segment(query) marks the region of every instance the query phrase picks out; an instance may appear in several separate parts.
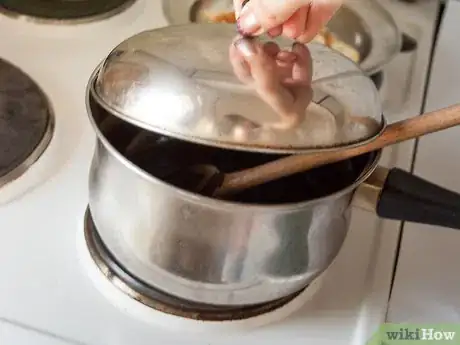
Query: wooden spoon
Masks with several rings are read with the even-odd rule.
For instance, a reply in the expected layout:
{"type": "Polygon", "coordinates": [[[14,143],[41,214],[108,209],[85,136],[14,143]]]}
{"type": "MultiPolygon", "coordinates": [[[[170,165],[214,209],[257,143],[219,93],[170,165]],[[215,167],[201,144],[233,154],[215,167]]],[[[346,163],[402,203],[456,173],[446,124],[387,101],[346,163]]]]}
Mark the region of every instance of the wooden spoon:
{"type": "Polygon", "coordinates": [[[460,124],[460,103],[453,106],[427,113],[410,119],[404,120],[388,125],[381,135],[371,142],[359,146],[311,154],[293,155],[251,168],[226,174],[220,173],[214,166],[201,166],[199,170],[203,171],[204,180],[213,180],[211,189],[203,187],[206,183],[201,183],[200,189],[207,189],[206,194],[218,197],[223,197],[278,179],[311,169],[320,166],[351,158],[362,154],[372,152],[394,144],[452,127],[460,124]],[[219,181],[216,185],[216,174],[220,175],[219,181]]]}

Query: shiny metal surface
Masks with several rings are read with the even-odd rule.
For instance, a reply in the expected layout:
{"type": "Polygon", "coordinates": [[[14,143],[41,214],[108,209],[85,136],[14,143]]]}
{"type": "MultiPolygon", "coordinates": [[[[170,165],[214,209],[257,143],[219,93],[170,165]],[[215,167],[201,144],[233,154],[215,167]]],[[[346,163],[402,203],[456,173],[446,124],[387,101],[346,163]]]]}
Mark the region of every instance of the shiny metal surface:
{"type": "MultiPolygon", "coordinates": [[[[89,206],[96,229],[104,244],[115,258],[133,276],[159,290],[193,302],[217,305],[249,305],[268,302],[287,296],[306,286],[328,267],[337,255],[346,236],[350,213],[350,203],[355,188],[369,176],[376,166],[380,154],[369,154],[365,168],[354,182],[335,194],[305,202],[269,206],[221,201],[199,196],[177,188],[158,179],[132,163],[115,147],[127,145],[133,133],[123,130],[109,141],[101,129],[106,130],[112,126],[102,126],[103,114],[95,101],[88,97],[88,111],[98,139],[90,172],[89,187],[89,206]]],[[[156,157],[152,155],[151,160],[155,162],[156,157]]]]}
{"type": "MultiPolygon", "coordinates": [[[[229,50],[235,37],[235,27],[228,24],[191,24],[143,32],[128,39],[115,48],[93,75],[90,82],[93,95],[103,107],[113,114],[140,127],[156,132],[190,141],[216,146],[252,151],[278,152],[309,152],[353,145],[369,140],[379,134],[384,125],[378,93],[372,81],[363,74],[313,83],[313,99],[296,125],[286,127],[280,114],[272,109],[250,86],[241,83],[235,75],[229,59],[229,50]]],[[[313,63],[313,81],[345,72],[361,73],[359,67],[340,54],[320,44],[313,43],[309,47],[313,63]]],[[[279,40],[280,47],[291,47],[291,42],[279,40]]]]}
{"type": "Polygon", "coordinates": [[[373,173],[368,179],[358,186],[357,190],[354,196],[352,204],[356,207],[371,212],[375,211],[379,201],[384,185],[386,179],[388,175],[389,171],[387,168],[379,166],[375,169],[373,173]]]}
{"type": "MultiPolygon", "coordinates": [[[[401,34],[391,14],[376,1],[372,0],[352,0],[347,2],[333,17],[326,27],[336,37],[347,45],[352,47],[360,54],[360,67],[369,75],[378,71],[399,53],[401,46],[401,34]]],[[[233,8],[231,0],[226,5],[224,0],[181,0],[180,5],[174,0],[162,0],[163,11],[168,22],[172,25],[181,25],[189,23],[199,23],[208,22],[207,17],[202,13],[204,8],[221,8],[225,12],[233,8]],[[216,5],[212,6],[214,1],[216,5]]]]}
{"type": "Polygon", "coordinates": [[[172,296],[166,292],[159,291],[146,284],[127,273],[113,258],[100,239],[91,216],[89,209],[87,209],[85,215],[84,238],[90,255],[94,263],[105,277],[115,286],[125,294],[135,300],[149,307],[167,314],[174,315],[184,318],[206,321],[216,321],[239,320],[250,318],[275,310],[294,299],[306,289],[303,289],[286,297],[271,302],[247,306],[219,306],[196,303],[172,296]]]}

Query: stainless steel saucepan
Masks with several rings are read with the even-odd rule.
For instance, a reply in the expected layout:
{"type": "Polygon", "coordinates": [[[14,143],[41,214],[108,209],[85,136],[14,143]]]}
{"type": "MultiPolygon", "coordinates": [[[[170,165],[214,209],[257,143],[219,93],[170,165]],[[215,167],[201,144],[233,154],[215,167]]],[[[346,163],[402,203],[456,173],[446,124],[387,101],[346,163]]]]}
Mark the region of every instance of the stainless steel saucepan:
{"type": "MultiPolygon", "coordinates": [[[[351,77],[345,82],[318,83],[313,89],[313,106],[306,109],[304,121],[294,128],[278,131],[264,125],[264,121],[276,117],[251,91],[237,83],[228,64],[225,38],[234,35],[234,27],[225,25],[191,26],[165,28],[139,34],[121,43],[95,71],[88,85],[87,102],[89,117],[97,135],[97,142],[89,178],[89,207],[97,232],[107,249],[128,274],[156,289],[186,300],[217,306],[246,306],[275,300],[301,290],[327,268],[338,254],[347,234],[352,206],[358,206],[377,213],[380,217],[460,228],[460,196],[433,185],[398,169],[388,170],[378,167],[380,152],[370,153],[265,184],[223,201],[187,192],[189,180],[170,180],[170,172],[194,164],[213,164],[225,173],[276,160],[287,153],[319,152],[362,144],[378,136],[386,125],[379,106],[377,90],[365,75],[351,77]],[[260,126],[248,126],[244,141],[234,134],[243,119],[260,126]],[[258,109],[264,109],[264,116],[257,117],[258,109]],[[330,126],[327,131],[322,127],[326,121],[330,126]],[[325,140],[330,130],[335,134],[325,140]]],[[[314,44],[310,47],[316,78],[348,70],[361,71],[351,61],[323,46],[314,44]]]]}

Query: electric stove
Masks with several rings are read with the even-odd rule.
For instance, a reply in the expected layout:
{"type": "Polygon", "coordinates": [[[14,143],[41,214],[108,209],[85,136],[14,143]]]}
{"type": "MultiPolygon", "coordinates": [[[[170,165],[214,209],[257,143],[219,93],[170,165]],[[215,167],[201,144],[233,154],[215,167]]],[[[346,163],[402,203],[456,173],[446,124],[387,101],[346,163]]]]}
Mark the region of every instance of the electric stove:
{"type": "MultiPolygon", "coordinates": [[[[22,84],[29,83],[43,109],[41,121],[53,119],[52,134],[48,144],[27,169],[0,188],[0,339],[9,344],[149,344],[205,344],[221,345],[239,342],[262,342],[270,344],[281,344],[287,341],[293,344],[364,344],[385,320],[397,251],[400,229],[400,222],[378,219],[374,214],[357,209],[353,211],[350,229],[341,252],[330,267],[312,284],[297,294],[271,305],[260,306],[258,310],[238,310],[205,318],[190,306],[187,314],[169,300],[153,298],[150,290],[140,294],[129,285],[97,248],[86,209],[88,204],[88,173],[96,138],[86,115],[85,88],[91,72],[119,42],[141,31],[167,25],[159,0],[137,0],[116,14],[85,22],[25,20],[23,15],[0,14],[0,59],[10,70],[21,74],[22,84]]],[[[389,123],[420,114],[430,56],[438,2],[425,0],[409,3],[392,0],[385,0],[381,3],[392,12],[401,29],[417,42],[417,49],[400,54],[384,68],[381,89],[389,123]]],[[[414,142],[407,142],[385,149],[381,164],[388,167],[411,168],[414,142]]]]}

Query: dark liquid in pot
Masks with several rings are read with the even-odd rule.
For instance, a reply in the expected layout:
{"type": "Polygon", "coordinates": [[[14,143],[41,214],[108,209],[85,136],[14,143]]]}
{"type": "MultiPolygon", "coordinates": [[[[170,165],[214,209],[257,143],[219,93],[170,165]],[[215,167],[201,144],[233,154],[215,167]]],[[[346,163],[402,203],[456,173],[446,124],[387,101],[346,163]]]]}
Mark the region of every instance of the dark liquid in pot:
{"type": "MultiPolygon", "coordinates": [[[[256,166],[283,157],[279,155],[245,152],[209,147],[155,134],[139,129],[132,125],[110,116],[99,125],[106,137],[117,150],[133,163],[150,174],[181,189],[190,190],[200,181],[200,177],[176,173],[188,167],[198,164],[213,164],[222,172],[231,172],[256,166]],[[111,126],[106,124],[112,122],[111,126]]],[[[295,203],[315,199],[332,194],[347,187],[356,181],[369,163],[369,155],[363,155],[352,159],[317,168],[255,187],[233,196],[230,200],[243,203],[260,204],[272,204],[295,203]]]]}

